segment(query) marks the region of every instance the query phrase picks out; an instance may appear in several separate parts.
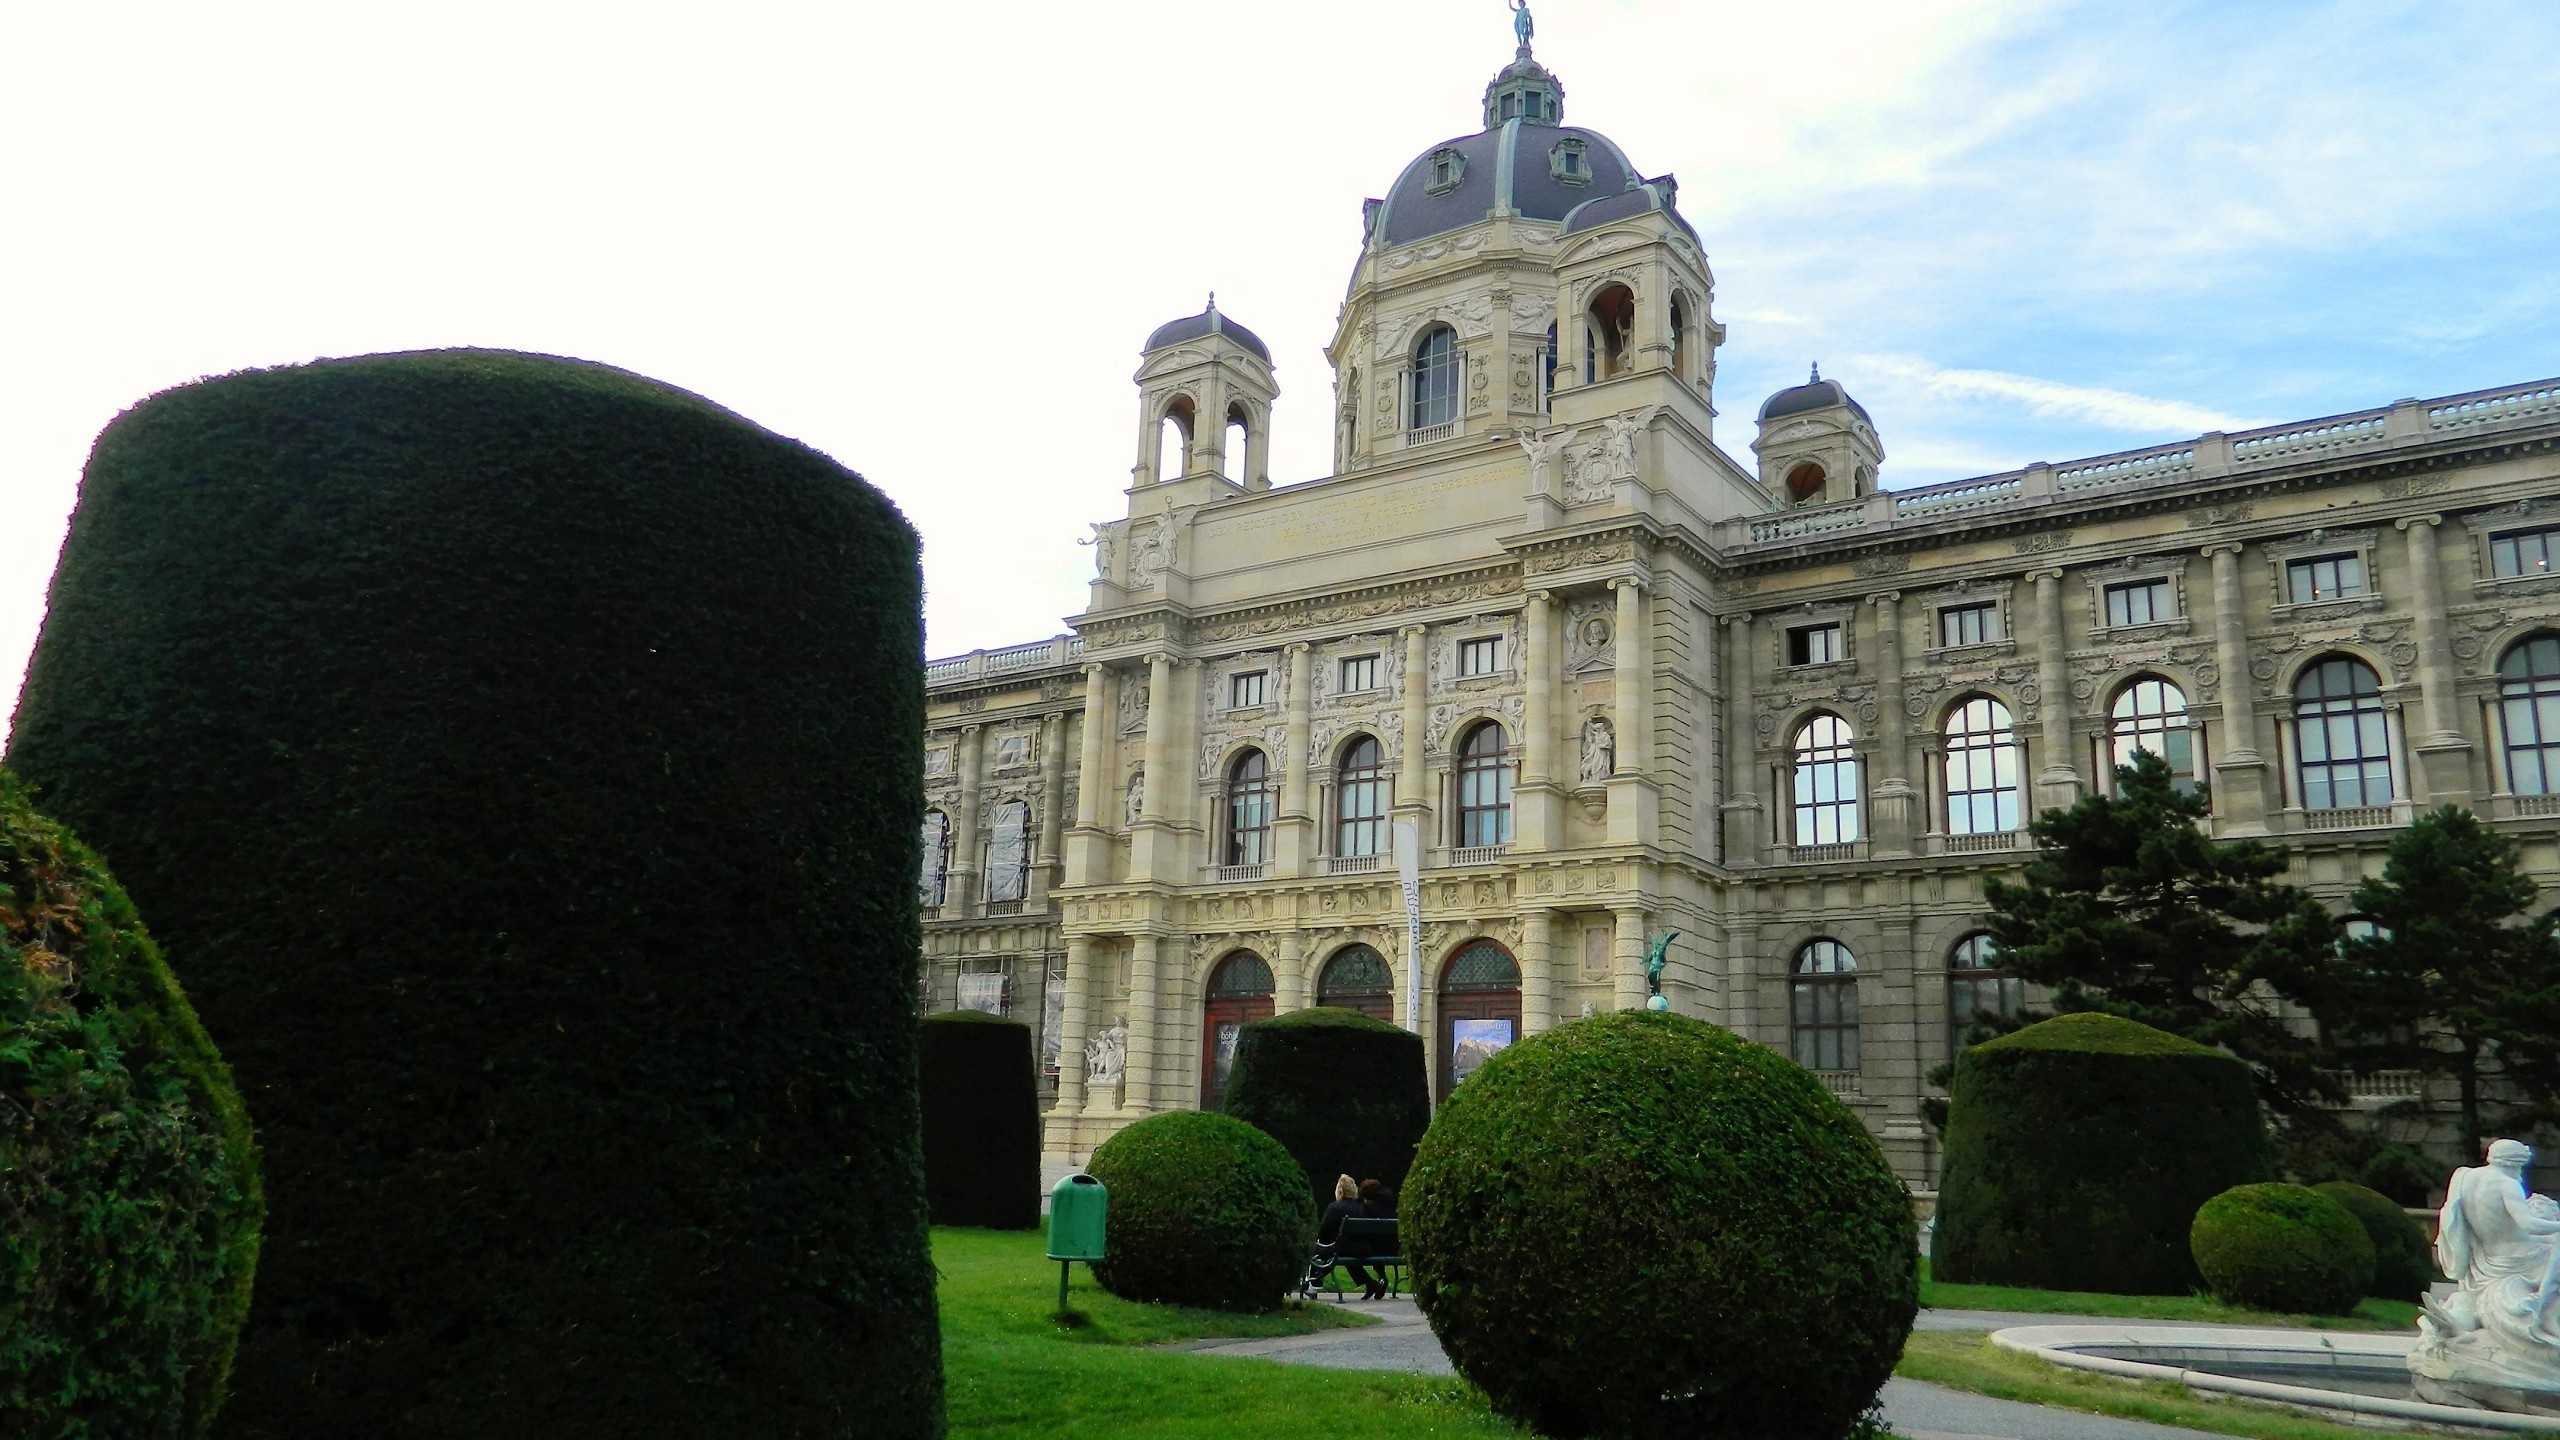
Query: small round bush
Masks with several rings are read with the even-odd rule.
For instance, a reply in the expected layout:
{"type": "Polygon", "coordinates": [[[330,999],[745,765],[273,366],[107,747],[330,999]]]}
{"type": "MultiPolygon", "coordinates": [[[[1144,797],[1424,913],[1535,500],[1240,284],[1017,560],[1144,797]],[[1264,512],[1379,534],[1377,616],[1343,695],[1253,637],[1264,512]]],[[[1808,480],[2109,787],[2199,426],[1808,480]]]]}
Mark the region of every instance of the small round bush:
{"type": "Polygon", "coordinates": [[[1352,1010],[1317,1006],[1249,1024],[1241,1031],[1223,1111],[1273,1135],[1298,1160],[1318,1207],[1331,1200],[1336,1179],[1346,1173],[1400,1190],[1431,1115],[1420,1035],[1352,1010]]]}
{"type": "Polygon", "coordinates": [[[2384,1298],[2412,1302],[2422,1299],[2435,1275],[2430,1243],[2423,1227],[2395,1201],[2374,1189],[2346,1182],[2327,1182],[2310,1188],[2342,1206],[2361,1223],[2375,1251],[2374,1276],[2368,1293],[2384,1298]]]}
{"type": "Polygon", "coordinates": [[[2230,1304],[2287,1313],[2340,1314],[2350,1313],[2372,1285],[2376,1251],[2361,1222],[2340,1203],[2309,1188],[2282,1183],[2235,1186],[2201,1206],[2192,1225],[2191,1246],[2198,1266],[2212,1294],[2230,1304]]]}
{"type": "Polygon", "coordinates": [[[2129,1294],[2188,1294],[2200,1284],[2187,1239],[2198,1206],[2231,1186],[2274,1179],[2273,1154],[2248,1067],[2229,1055],[2127,1019],[2086,1011],[2059,1016],[1963,1051],[1953,1074],[1932,1259],[1933,1276],[1941,1281],[2129,1294]]]}
{"type": "Polygon", "coordinates": [[[1626,1011],[1578,1021],[1519,1042],[1489,1059],[1443,1105],[1420,1147],[1399,1211],[1419,1301],[1454,1364],[1510,1417],[1554,1438],[1605,1435],[1839,1440],[1869,1407],[1896,1362],[1915,1315],[1914,1222],[1907,1193],[1866,1129],[1809,1074],[1786,1058],[1700,1021],[1669,1013],[1626,1011]]]}
{"type": "Polygon", "coordinates": [[[1040,1226],[1040,1119],[1029,1026],[975,1010],[926,1015],[919,1029],[919,1085],[926,1194],[933,1224],[1031,1230],[1040,1226]]]}
{"type": "Polygon", "coordinates": [[[95,855],[32,809],[17,779],[0,770],[0,1116],[0,1309],[0,1431],[14,1437],[193,1437],[205,1434],[221,1401],[251,1289],[263,1203],[250,1128],[230,1076],[126,897],[95,855]]]}
{"type": "Polygon", "coordinates": [[[1092,1268],[1102,1287],[1126,1299],[1248,1312],[1275,1309],[1301,1276],[1312,1246],[1314,1225],[1299,1167],[1277,1140],[1223,1113],[1170,1112],[1133,1123],[1096,1149],[1087,1171],[1108,1188],[1105,1258],[1092,1268]]]}

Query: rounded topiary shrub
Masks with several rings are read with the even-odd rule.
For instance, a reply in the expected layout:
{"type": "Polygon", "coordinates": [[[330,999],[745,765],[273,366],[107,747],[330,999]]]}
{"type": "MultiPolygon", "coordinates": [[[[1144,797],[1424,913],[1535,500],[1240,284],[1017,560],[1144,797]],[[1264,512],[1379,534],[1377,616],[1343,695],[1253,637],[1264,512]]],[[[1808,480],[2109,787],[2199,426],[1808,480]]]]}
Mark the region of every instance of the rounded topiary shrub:
{"type": "Polygon", "coordinates": [[[14,1437],[193,1437],[205,1434],[220,1405],[255,1271],[262,1204],[251,1130],[230,1076],[126,897],[95,855],[33,809],[18,779],[0,770],[0,1383],[0,1431],[14,1437]]]}
{"type": "Polygon", "coordinates": [[[1398,1212],[1419,1302],[1455,1365],[1508,1415],[1549,1436],[1624,1435],[1838,1440],[1867,1409],[1895,1364],[1916,1312],[1915,1226],[1906,1190],[1864,1127],[1801,1066],[1712,1025],[1672,1013],[1629,1011],[1578,1021],[1519,1042],[1489,1059],[1445,1102],[1422,1143],[1398,1212]]]}
{"type": "Polygon", "coordinates": [[[1025,1024],[976,1011],[965,1010],[925,1016],[919,1035],[919,1085],[926,1196],[934,1224],[1030,1230],[1040,1225],[1040,1118],[1030,1030],[1025,1024]]]}
{"type": "Polygon", "coordinates": [[[922,711],[917,539],[888,501],[826,457],[679,390],[607,367],[529,355],[466,351],[368,357],[221,378],[159,394],[115,420],[92,452],[16,722],[11,757],[56,815],[113,858],[258,1116],[270,1221],[223,1428],[264,1438],[665,1436],[939,1435],[941,1382],[914,1096],[922,711]]]}
{"type": "Polygon", "coordinates": [[[2273,1156],[2248,1068],[2232,1056],[2129,1020],[2097,1013],[2074,1013],[2044,1021],[1963,1051],[1953,1074],[1932,1258],[1933,1276],[1942,1281],[2130,1294],[2187,1294],[2201,1283],[2186,1239],[2198,1206],[2229,1187],[2273,1178],[2273,1156]]]}
{"type": "Polygon", "coordinates": [[[1346,1173],[1400,1190],[1431,1113],[1420,1035],[1352,1010],[1319,1006],[1245,1025],[1240,1036],[1223,1109],[1277,1138],[1301,1166],[1318,1207],[1332,1200],[1336,1179],[1346,1173]]]}
{"type": "Polygon", "coordinates": [[[2191,1247],[2208,1289],[2218,1298],[2235,1305],[2290,1313],[2343,1314],[2352,1311],[2371,1286],[2375,1271],[2375,1249],[2362,1224],[2341,1204],[2308,1188],[2279,1182],[2234,1186],[2201,1206],[2191,1226],[2191,1247]]]}
{"type": "Polygon", "coordinates": [[[2358,1220],[2374,1250],[2373,1278],[2366,1293],[2388,1299],[2414,1302],[2422,1299],[2436,1275],[2430,1240],[2424,1228],[2399,1204],[2376,1190],[2347,1182],[2330,1182],[2311,1187],[2314,1192],[2335,1202],[2358,1220]]]}
{"type": "Polygon", "coordinates": [[[1108,1188],[1105,1258],[1092,1267],[1100,1285],[1122,1298],[1249,1312],[1275,1309],[1300,1278],[1311,1251],[1314,1227],[1298,1166],[1277,1140],[1243,1122],[1216,1112],[1171,1112],[1135,1122],[1106,1141],[1092,1156],[1086,1171],[1108,1188]]]}

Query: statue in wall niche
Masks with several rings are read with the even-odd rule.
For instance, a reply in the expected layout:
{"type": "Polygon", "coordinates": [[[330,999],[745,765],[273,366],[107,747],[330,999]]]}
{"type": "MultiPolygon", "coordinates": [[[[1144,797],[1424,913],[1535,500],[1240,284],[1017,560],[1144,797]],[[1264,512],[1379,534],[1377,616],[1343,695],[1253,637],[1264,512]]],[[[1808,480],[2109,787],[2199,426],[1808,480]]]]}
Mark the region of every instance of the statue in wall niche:
{"type": "Polygon", "coordinates": [[[2435,1259],[2452,1282],[2450,1295],[2440,1286],[2427,1297],[2408,1364],[2418,1396],[2439,1403],[2513,1412],[2560,1416],[2560,1201],[2530,1193],[2524,1175],[2534,1152],[2519,1140],[2498,1139],[2489,1146],[2485,1165],[2454,1170],[2441,1213],[2435,1259]]]}
{"type": "Polygon", "coordinates": [[[1143,791],[1145,778],[1143,769],[1133,771],[1127,787],[1126,816],[1128,824],[1134,826],[1144,813],[1143,791]]]}
{"type": "Polygon", "coordinates": [[[1614,734],[1610,723],[1605,717],[1591,716],[1582,728],[1579,776],[1582,783],[1593,784],[1604,782],[1614,771],[1614,734]]]}
{"type": "Polygon", "coordinates": [[[1085,1049],[1089,1085],[1099,1086],[1119,1083],[1125,1071],[1127,1035],[1125,1026],[1116,1024],[1101,1029],[1088,1040],[1085,1049]]]}

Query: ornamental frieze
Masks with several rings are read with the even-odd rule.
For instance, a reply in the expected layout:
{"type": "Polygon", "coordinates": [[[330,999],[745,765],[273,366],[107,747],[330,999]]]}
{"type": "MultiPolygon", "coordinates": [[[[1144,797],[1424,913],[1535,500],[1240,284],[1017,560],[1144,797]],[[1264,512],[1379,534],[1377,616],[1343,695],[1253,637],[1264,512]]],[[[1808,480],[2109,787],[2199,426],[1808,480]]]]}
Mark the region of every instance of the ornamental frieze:
{"type": "Polygon", "coordinates": [[[1519,577],[1505,575],[1468,582],[1447,583],[1356,601],[1319,605],[1296,611],[1201,626],[1194,634],[1202,643],[1217,643],[1250,638],[1516,594],[1522,586],[1519,577]]]}

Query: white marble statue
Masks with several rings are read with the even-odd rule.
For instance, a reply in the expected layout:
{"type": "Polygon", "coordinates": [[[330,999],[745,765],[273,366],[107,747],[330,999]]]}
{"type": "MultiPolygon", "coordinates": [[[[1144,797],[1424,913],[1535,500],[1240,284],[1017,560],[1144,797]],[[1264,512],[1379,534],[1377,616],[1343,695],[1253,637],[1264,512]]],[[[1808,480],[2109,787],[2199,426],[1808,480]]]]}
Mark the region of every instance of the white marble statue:
{"type": "Polygon", "coordinates": [[[1126,819],[1129,826],[1135,826],[1144,814],[1144,772],[1140,769],[1132,773],[1127,789],[1126,804],[1126,819]]]}
{"type": "Polygon", "coordinates": [[[2520,1141],[2501,1139],[2490,1144],[2486,1165],[2457,1169],[2451,1177],[2439,1224],[2435,1258],[2453,1286],[2428,1298],[2409,1360],[2415,1388],[2423,1399],[2482,1408],[2560,1414],[2560,1318],[2553,1301],[2560,1293],[2560,1203],[2529,1193],[2523,1176],[2534,1152],[2520,1141]]]}
{"type": "Polygon", "coordinates": [[[1582,784],[1604,783],[1614,771],[1614,736],[1609,720],[1594,715],[1586,721],[1582,731],[1579,777],[1582,784]]]}
{"type": "Polygon", "coordinates": [[[1120,1081],[1124,1073],[1127,1035],[1125,1027],[1116,1024],[1102,1029],[1089,1038],[1085,1048],[1089,1084],[1095,1086],[1114,1084],[1120,1081]]]}

